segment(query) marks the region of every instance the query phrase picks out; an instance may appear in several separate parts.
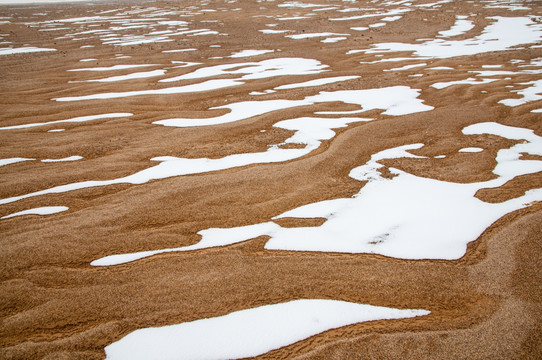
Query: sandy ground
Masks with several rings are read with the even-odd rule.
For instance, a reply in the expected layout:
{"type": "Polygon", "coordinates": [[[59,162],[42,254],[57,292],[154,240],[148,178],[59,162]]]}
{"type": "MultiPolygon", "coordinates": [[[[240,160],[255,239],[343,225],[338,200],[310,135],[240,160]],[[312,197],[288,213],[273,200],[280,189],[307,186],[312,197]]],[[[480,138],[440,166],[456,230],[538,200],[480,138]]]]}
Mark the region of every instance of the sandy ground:
{"type": "MultiPolygon", "coordinates": [[[[338,14],[334,11],[317,11],[311,19],[284,21],[279,27],[300,32],[352,33],[346,40],[324,45],[319,39],[297,40],[258,32],[274,20],[256,15],[296,15],[310,10],[279,8],[275,2],[237,1],[184,1],[105,3],[27,7],[1,6],[0,16],[11,17],[10,22],[0,24],[0,31],[14,47],[29,45],[58,51],[0,56],[0,126],[6,126],[66,119],[78,116],[114,112],[131,112],[135,116],[0,132],[0,158],[21,157],[43,159],[82,155],[85,160],[52,164],[30,161],[0,167],[0,199],[79,181],[115,179],[152,166],[153,156],[204,157],[215,158],[237,153],[261,151],[288,138],[291,132],[271,127],[279,120],[312,115],[314,111],[353,110],[357,107],[331,102],[279,111],[228,124],[206,127],[176,128],[153,125],[152,121],[176,117],[209,117],[221,113],[208,108],[244,100],[301,99],[316,92],[312,87],[289,90],[257,97],[248,93],[316,78],[307,76],[270,78],[211,92],[56,103],[52,98],[116,91],[152,89],[170,86],[151,78],[108,83],[68,82],[95,79],[113,74],[65,71],[73,68],[122,64],[167,64],[175,60],[215,65],[248,59],[208,59],[246,49],[281,49],[280,57],[310,57],[330,66],[333,76],[360,75],[359,79],[318,87],[318,91],[377,88],[402,84],[421,90],[420,98],[435,110],[397,117],[384,115],[378,109],[360,115],[377,120],[350,125],[309,155],[286,163],[255,165],[203,174],[175,177],[137,185],[123,184],[29,198],[0,206],[0,216],[40,206],[65,205],[70,211],[48,216],[21,216],[0,221],[0,359],[103,359],[104,347],[136,329],[177,323],[221,315],[266,304],[306,298],[335,299],[382,306],[431,310],[431,315],[413,319],[368,322],[335,329],[260,356],[264,359],[536,359],[542,358],[542,278],[539,266],[542,260],[542,203],[503,216],[468,246],[467,254],[459,260],[402,260],[375,255],[276,251],[264,250],[264,237],[225,247],[160,255],[114,267],[91,267],[90,262],[106,255],[189,245],[199,241],[198,231],[212,227],[231,227],[268,221],[271,217],[306,203],[355,195],[364,184],[347,176],[350,170],[380,150],[411,143],[425,143],[425,147],[413,153],[432,157],[421,159],[395,159],[385,163],[419,176],[464,183],[491,179],[497,151],[515,142],[491,135],[465,136],[460,131],[467,125],[487,121],[528,128],[542,136],[541,115],[530,112],[542,104],[535,102],[516,107],[506,107],[497,101],[518,96],[505,86],[538,79],[529,73],[479,86],[452,86],[438,91],[430,84],[467,78],[468,71],[489,64],[508,64],[498,70],[517,70],[511,59],[530,60],[542,56],[542,49],[527,47],[455,58],[422,60],[430,67],[449,66],[453,71],[425,71],[423,77],[408,77],[420,71],[383,72],[390,64],[359,64],[377,59],[373,54],[345,54],[381,42],[410,42],[435,35],[454,24],[456,14],[477,13],[475,30],[463,38],[475,36],[491,16],[542,15],[540,3],[529,3],[531,10],[512,11],[459,1],[443,4],[438,11],[419,9],[405,14],[401,20],[363,32],[353,32],[349,27],[367,25],[371,19],[349,22],[328,20],[338,14]],[[95,37],[82,41],[56,38],[75,30],[39,31],[40,27],[28,23],[92,15],[102,10],[142,6],[185,8],[192,5],[199,8],[243,8],[239,11],[204,12],[185,19],[195,28],[211,28],[229,36],[198,36],[172,42],[125,46],[104,45],[95,37]],[[457,153],[460,147],[483,146],[482,153],[457,153]],[[198,51],[175,54],[161,51],[196,47],[198,51]],[[115,53],[132,57],[123,61],[115,60],[115,53]],[[86,57],[99,59],[91,63],[78,62],[86,57]],[[47,133],[62,127],[65,132],[47,133]]],[[[541,173],[519,177],[498,189],[480,191],[477,196],[487,202],[500,202],[542,185],[541,173]]],[[[289,220],[280,223],[285,226],[316,225],[319,220],[289,220]]],[[[182,75],[194,68],[168,69],[168,76],[182,75]]],[[[278,57],[277,52],[259,56],[257,60],[278,57]]],[[[347,5],[363,7],[371,4],[362,1],[347,5]]],[[[397,67],[413,63],[409,61],[392,64],[397,67]]],[[[113,75],[129,74],[135,70],[124,70],[113,75]]]]}

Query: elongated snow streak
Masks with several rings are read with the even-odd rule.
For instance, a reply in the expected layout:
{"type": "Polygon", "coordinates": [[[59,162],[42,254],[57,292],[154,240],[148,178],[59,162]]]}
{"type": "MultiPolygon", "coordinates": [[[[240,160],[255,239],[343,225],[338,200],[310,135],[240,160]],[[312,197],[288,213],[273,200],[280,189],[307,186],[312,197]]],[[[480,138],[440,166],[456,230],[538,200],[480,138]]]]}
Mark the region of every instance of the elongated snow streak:
{"type": "Polygon", "coordinates": [[[129,359],[134,360],[145,359],[177,360],[188,359],[193,360],[236,359],[256,356],[291,344],[331,329],[366,321],[400,319],[428,315],[428,310],[399,309],[361,304],[335,300],[311,299],[303,299],[283,303],[267,305],[234,312],[222,316],[197,320],[163,327],[139,329],[105,348],[106,359],[111,360],[129,359]]]}
{"type": "Polygon", "coordinates": [[[142,72],[138,72],[125,75],[115,76],[104,78],[98,79],[86,80],[86,82],[113,82],[145,78],[160,76],[164,75],[166,72],[166,70],[152,70],[154,71],[142,72]]]}
{"type": "Polygon", "coordinates": [[[360,76],[338,76],[340,77],[335,77],[323,78],[312,80],[300,83],[288,84],[279,86],[274,88],[274,90],[280,90],[293,89],[305,87],[319,86],[339,82],[360,78],[360,76]]]}
{"type": "Polygon", "coordinates": [[[355,253],[372,253],[404,259],[458,259],[464,255],[468,243],[475,240],[493,223],[504,215],[524,207],[535,201],[542,201],[542,189],[529,190],[523,196],[500,203],[487,203],[475,198],[476,191],[486,188],[498,188],[515,177],[542,171],[542,160],[519,160],[522,153],[542,156],[542,137],[537,136],[532,130],[506,126],[495,123],[481,123],[466,127],[462,132],[467,135],[489,134],[526,142],[499,151],[496,158],[497,165],[493,171],[498,177],[489,181],[467,184],[440,181],[416,176],[394,168],[387,169],[396,176],[390,179],[381,177],[379,170],[385,167],[378,162],[385,159],[404,158],[419,158],[408,151],[421,148],[424,144],[412,144],[385,150],[373,155],[367,163],[352,170],[349,175],[354,179],[368,182],[355,197],[321,201],[296,208],[272,218],[327,218],[325,223],[317,227],[284,228],[271,221],[264,223],[231,228],[214,228],[200,231],[201,242],[185,247],[110,256],[93,261],[93,265],[116,265],[164,252],[185,251],[232,244],[265,235],[270,237],[264,248],[271,250],[312,251],[355,253]]]}
{"type": "Polygon", "coordinates": [[[42,162],[68,162],[75,161],[83,159],[83,157],[75,155],[74,156],[64,157],[66,158],[54,159],[44,159],[40,161],[42,162]]]}
{"type": "Polygon", "coordinates": [[[84,2],[89,0],[0,0],[0,4],[14,4],[18,5],[25,4],[48,3],[57,3],[78,2],[84,2]]]}
{"type": "Polygon", "coordinates": [[[75,72],[86,71],[100,72],[105,71],[113,71],[143,67],[154,66],[158,66],[155,64],[135,64],[131,65],[115,65],[107,67],[99,67],[83,68],[66,70],[69,71],[75,72]]]}
{"type": "Polygon", "coordinates": [[[457,151],[460,152],[464,152],[471,153],[482,152],[483,150],[482,148],[474,147],[469,147],[467,148],[463,148],[457,151]]]}
{"type": "Polygon", "coordinates": [[[445,82],[440,82],[432,84],[431,87],[438,89],[441,89],[446,88],[453,85],[477,85],[490,83],[499,80],[497,79],[483,79],[467,78],[469,79],[455,81],[445,82]]]}
{"type": "Polygon", "coordinates": [[[300,34],[288,35],[285,37],[298,40],[301,39],[306,39],[318,37],[322,37],[341,36],[348,36],[351,34],[337,33],[326,32],[322,33],[304,33],[300,34]]]}
{"type": "Polygon", "coordinates": [[[274,50],[241,50],[243,51],[236,52],[229,56],[232,58],[239,58],[257,56],[265,54],[274,52],[274,50]]]}
{"type": "Polygon", "coordinates": [[[0,166],[3,166],[19,162],[35,160],[36,159],[28,158],[14,157],[16,158],[10,158],[0,159],[0,166]]]}
{"type": "Polygon", "coordinates": [[[68,210],[70,208],[63,206],[47,206],[49,207],[44,207],[34,208],[18,212],[8,215],[1,217],[0,219],[6,219],[18,216],[29,215],[47,215],[54,214],[68,210]]]}
{"type": "Polygon", "coordinates": [[[72,101],[94,100],[101,99],[108,99],[130,97],[134,96],[151,95],[179,94],[184,93],[202,92],[216,90],[233,86],[236,86],[244,84],[244,82],[227,79],[216,79],[212,80],[208,80],[200,83],[154,90],[147,90],[133,91],[119,92],[103,93],[71,97],[54,98],[53,100],[61,102],[72,101]]]}
{"type": "Polygon", "coordinates": [[[383,71],[401,71],[408,70],[413,68],[422,67],[428,65],[425,63],[419,63],[417,64],[413,64],[407,65],[397,68],[386,69],[383,71]]]}
{"type": "Polygon", "coordinates": [[[94,115],[77,117],[63,120],[52,121],[50,122],[36,123],[17,125],[2,127],[0,127],[0,130],[23,129],[26,128],[44,126],[57,124],[62,123],[76,123],[89,121],[103,119],[114,118],[134,116],[132,113],[109,113],[107,114],[94,115]]]}
{"type": "Polygon", "coordinates": [[[259,31],[265,34],[280,34],[285,33],[291,31],[289,30],[278,30],[268,29],[259,30],[259,31]]]}
{"type": "Polygon", "coordinates": [[[0,56],[3,55],[8,55],[24,53],[44,52],[57,51],[56,49],[50,48],[25,47],[20,47],[22,48],[0,48],[0,56]]]}

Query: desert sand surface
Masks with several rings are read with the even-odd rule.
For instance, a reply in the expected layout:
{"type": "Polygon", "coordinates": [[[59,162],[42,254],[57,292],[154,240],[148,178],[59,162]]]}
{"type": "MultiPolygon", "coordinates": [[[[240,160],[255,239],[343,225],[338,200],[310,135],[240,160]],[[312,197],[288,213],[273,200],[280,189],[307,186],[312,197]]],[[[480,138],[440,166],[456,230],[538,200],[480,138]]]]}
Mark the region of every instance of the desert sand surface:
{"type": "Polygon", "coordinates": [[[0,12],[0,359],[221,359],[254,357],[261,359],[542,359],[542,3],[536,1],[489,0],[485,1],[420,0],[329,1],[237,0],[129,1],[123,0],[67,3],[2,4],[0,12]]]}

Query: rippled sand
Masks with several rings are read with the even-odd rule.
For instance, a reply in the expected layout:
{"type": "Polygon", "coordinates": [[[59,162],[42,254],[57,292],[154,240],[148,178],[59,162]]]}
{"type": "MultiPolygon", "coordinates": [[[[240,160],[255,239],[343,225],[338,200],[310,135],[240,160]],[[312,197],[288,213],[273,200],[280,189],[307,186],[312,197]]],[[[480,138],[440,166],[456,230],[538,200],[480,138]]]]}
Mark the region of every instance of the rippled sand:
{"type": "Polygon", "coordinates": [[[135,344],[158,356],[178,358],[256,356],[263,359],[533,359],[542,358],[542,279],[540,273],[542,230],[542,5],[535,1],[240,1],[123,1],[0,6],[0,326],[0,359],[93,359],[134,357],[135,344]]]}

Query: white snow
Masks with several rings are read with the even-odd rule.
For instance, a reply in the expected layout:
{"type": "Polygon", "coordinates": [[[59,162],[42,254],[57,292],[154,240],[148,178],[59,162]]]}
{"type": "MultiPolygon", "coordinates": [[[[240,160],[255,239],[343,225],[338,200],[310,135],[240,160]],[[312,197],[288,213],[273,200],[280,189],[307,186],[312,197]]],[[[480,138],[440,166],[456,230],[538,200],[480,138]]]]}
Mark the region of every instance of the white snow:
{"type": "Polygon", "coordinates": [[[348,36],[351,34],[343,34],[327,32],[322,32],[324,33],[305,33],[290,35],[288,35],[285,37],[298,40],[301,39],[305,39],[319,37],[341,36],[348,36]]]}
{"type": "Polygon", "coordinates": [[[0,219],[6,219],[18,216],[29,215],[48,215],[57,213],[65,211],[69,209],[68,207],[62,206],[46,206],[48,207],[44,207],[34,208],[18,212],[8,215],[1,217],[0,219]]]}
{"type": "Polygon", "coordinates": [[[179,94],[183,93],[202,92],[215,90],[244,84],[243,82],[227,79],[215,79],[213,80],[209,80],[199,83],[176,87],[171,87],[153,90],[128,91],[124,92],[119,92],[101,93],[88,95],[68,97],[55,98],[51,99],[60,102],[72,101],[76,101],[119,98],[136,96],[149,95],[179,94]]]}
{"type": "MultiPolygon", "coordinates": [[[[378,60],[367,62],[360,62],[360,64],[377,64],[389,62],[393,62],[412,61],[418,61],[424,59],[430,59],[428,58],[419,58],[421,57],[415,58],[402,57],[398,58],[393,57],[391,58],[383,58],[378,60]]],[[[358,52],[363,52],[359,50],[351,50],[346,54],[354,54],[358,52]]],[[[382,54],[378,54],[374,56],[383,56],[382,54]]]]}
{"type": "Polygon", "coordinates": [[[279,86],[274,88],[276,90],[282,90],[300,88],[305,87],[320,86],[333,83],[345,81],[353,79],[360,78],[360,76],[340,76],[338,77],[331,77],[312,80],[300,83],[288,84],[279,86]]]}
{"type": "Polygon", "coordinates": [[[244,50],[237,52],[233,53],[230,57],[232,58],[236,58],[249,57],[261,55],[274,52],[274,50],[244,50]]]}
{"type": "Polygon", "coordinates": [[[457,151],[460,152],[473,153],[482,152],[483,150],[482,148],[474,147],[466,147],[468,148],[463,148],[457,151]]]}
{"type": "Polygon", "coordinates": [[[402,16],[398,15],[399,16],[395,16],[385,17],[379,20],[383,21],[390,22],[396,21],[402,18],[402,16]]]}
{"type": "Polygon", "coordinates": [[[289,30],[280,30],[268,29],[259,30],[259,31],[265,34],[280,34],[285,33],[291,31],[289,30]]]}
{"type": "Polygon", "coordinates": [[[320,73],[329,66],[321,64],[318,60],[299,58],[276,58],[274,59],[263,60],[259,62],[252,62],[228,64],[218,65],[200,68],[192,72],[171,78],[163,79],[159,82],[172,82],[182,80],[197,79],[223,75],[241,75],[240,80],[245,80],[260,79],[279,76],[302,75],[308,75],[320,73]]]}
{"type": "MultiPolygon", "coordinates": [[[[274,126],[282,127],[298,131],[285,142],[304,143],[308,145],[303,149],[281,149],[277,147],[270,147],[267,152],[237,154],[217,159],[188,159],[165,156],[152,158],[153,161],[160,161],[160,164],[125,177],[111,180],[99,181],[87,181],[63,185],[27,194],[0,200],[0,204],[6,204],[26,198],[48,194],[66,192],[86,188],[124,183],[139,184],[153,180],[176,176],[213,171],[257,163],[280,162],[295,159],[307,154],[319,145],[319,140],[327,139],[334,134],[330,129],[344,126],[348,123],[369,120],[361,118],[344,118],[334,119],[302,118],[278,123],[274,126]],[[309,124],[312,130],[308,128],[309,124]]],[[[230,113],[213,118],[203,119],[171,119],[154,122],[162,125],[179,127],[212,125],[241,120],[272,111],[321,102],[332,102],[339,101],[352,104],[357,104],[366,110],[379,109],[385,110],[383,114],[395,116],[431,110],[434,108],[423,104],[422,100],[418,99],[419,90],[403,86],[396,86],[387,88],[360,90],[350,90],[331,92],[322,92],[316,95],[307,97],[303,100],[276,100],[240,102],[218,107],[230,109],[230,113]]]]}
{"type": "Polygon", "coordinates": [[[276,92],[277,91],[269,89],[262,92],[254,91],[253,91],[248,94],[254,96],[264,95],[276,92]]]}
{"type": "Polygon", "coordinates": [[[411,11],[411,9],[405,8],[396,8],[398,9],[393,9],[386,12],[381,12],[359,15],[340,18],[329,18],[330,21],[348,21],[357,20],[374,17],[389,17],[394,16],[401,15],[410,11],[411,11]]]}
{"type": "Polygon", "coordinates": [[[426,310],[398,309],[360,304],[335,300],[313,299],[302,299],[288,302],[268,305],[237,311],[218,317],[196,320],[175,325],[137,330],[105,348],[106,359],[111,360],[129,359],[133,360],[144,359],[178,360],[187,359],[193,360],[204,359],[209,360],[246,358],[260,355],[310,337],[328,330],[361,322],[378,320],[408,318],[427,315],[431,312],[426,310]]]}
{"type": "Polygon", "coordinates": [[[19,129],[42,126],[52,125],[62,123],[74,123],[90,121],[94,120],[103,119],[134,116],[132,113],[108,113],[106,114],[94,115],[77,117],[64,120],[60,120],[40,123],[36,123],[17,125],[2,127],[0,127],[0,130],[4,130],[19,129]]]}
{"type": "Polygon", "coordinates": [[[507,50],[515,46],[524,44],[535,43],[542,40],[542,24],[535,22],[528,17],[493,17],[488,19],[495,20],[492,24],[488,25],[480,35],[473,38],[462,40],[454,40],[435,39],[420,43],[413,44],[403,43],[381,43],[372,45],[372,49],[364,51],[367,53],[407,51],[413,51],[415,56],[420,56],[436,58],[449,58],[458,56],[471,55],[495,51],[502,51],[507,50]]]}
{"type": "Polygon", "coordinates": [[[524,83],[520,83],[520,85],[533,85],[521,90],[512,90],[522,96],[522,98],[516,99],[507,99],[501,100],[498,102],[507,106],[512,107],[518,106],[524,104],[528,102],[535,101],[542,99],[542,80],[537,80],[524,83]]]}
{"type": "Polygon", "coordinates": [[[3,55],[7,55],[24,53],[45,52],[53,51],[57,51],[56,49],[48,48],[27,47],[13,48],[9,47],[7,48],[0,48],[0,56],[3,55]]]}
{"type": "Polygon", "coordinates": [[[316,115],[343,115],[356,114],[361,113],[366,111],[362,109],[359,110],[347,111],[323,111],[315,112],[316,115]]]}
{"type": "Polygon", "coordinates": [[[128,64],[124,65],[115,65],[107,67],[101,67],[83,68],[66,70],[69,71],[112,71],[128,69],[136,68],[140,67],[157,66],[157,64],[133,64],[131,65],[128,64]]]}
{"type": "Polygon", "coordinates": [[[402,67],[389,69],[385,69],[384,71],[401,71],[408,70],[414,68],[425,66],[428,64],[424,63],[417,63],[419,64],[414,64],[406,65],[402,67]]]}
{"type": "Polygon", "coordinates": [[[474,28],[474,24],[469,20],[457,19],[454,25],[448,30],[444,31],[440,31],[439,34],[440,37],[451,37],[461,35],[474,28]]]}
{"type": "Polygon", "coordinates": [[[287,2],[277,5],[279,7],[298,8],[312,8],[325,7],[328,5],[316,4],[304,3],[296,1],[287,1],[287,2]]]}
{"type": "Polygon", "coordinates": [[[469,78],[467,79],[454,81],[446,82],[440,82],[432,84],[431,87],[438,89],[442,89],[453,85],[475,85],[491,83],[492,82],[497,81],[497,79],[481,79],[469,78]]]}
{"type": "Polygon", "coordinates": [[[173,53],[186,52],[197,51],[197,49],[193,48],[187,48],[185,49],[179,49],[171,50],[167,50],[161,51],[164,53],[173,53]]]}
{"type": "Polygon", "coordinates": [[[206,30],[208,31],[202,31],[198,32],[188,35],[189,36],[196,36],[217,35],[220,33],[216,31],[206,30]]]}
{"type": "Polygon", "coordinates": [[[337,10],[338,8],[339,7],[335,7],[331,6],[333,7],[329,7],[314,9],[311,11],[315,12],[326,11],[337,10]]]}
{"type": "Polygon", "coordinates": [[[442,0],[432,3],[427,3],[414,5],[414,6],[421,7],[430,8],[435,9],[433,8],[438,8],[443,4],[452,2],[454,0],[442,0]]]}
{"type": "Polygon", "coordinates": [[[498,0],[496,1],[489,1],[489,4],[485,5],[486,8],[502,8],[506,9],[510,11],[525,10],[531,10],[531,8],[524,6],[521,5],[514,1],[515,0],[507,1],[498,0]]]}
{"type": "Polygon", "coordinates": [[[201,63],[197,62],[176,61],[175,60],[174,60],[170,62],[172,62],[172,64],[180,64],[173,67],[174,68],[180,68],[189,67],[197,65],[201,65],[201,63]]]}
{"type": "MultiPolygon", "coordinates": [[[[422,158],[407,151],[421,148],[424,144],[411,144],[381,151],[373,155],[367,163],[352,170],[349,176],[360,181],[367,181],[366,185],[352,198],[328,200],[309,204],[288,211],[273,218],[297,217],[304,218],[322,217],[328,220],[320,226],[312,227],[284,228],[273,222],[230,228],[201,230],[202,241],[191,246],[165,250],[166,252],[183,251],[230,244],[265,235],[270,237],[264,248],[271,250],[341,252],[350,253],[374,253],[392,257],[408,259],[458,259],[464,255],[468,243],[475,240],[493,223],[506,214],[542,200],[542,189],[529,190],[522,196],[500,203],[486,203],[475,197],[476,191],[486,188],[498,188],[515,177],[542,171],[542,160],[521,160],[522,153],[542,156],[542,137],[535,135],[533,130],[506,126],[496,123],[480,123],[463,128],[464,135],[490,134],[524,142],[498,152],[496,157],[497,165],[493,171],[497,177],[492,180],[476,183],[454,183],[419,177],[395,168],[387,168],[395,176],[390,179],[383,178],[378,170],[385,167],[378,162],[384,159],[405,158],[422,158]]],[[[140,253],[114,255],[96,260],[95,265],[114,265],[152,255],[151,251],[140,253]]],[[[152,253],[159,253],[164,250],[156,250],[152,253]]]]}
{"type": "Polygon", "coordinates": [[[235,103],[217,107],[210,108],[210,110],[221,109],[229,109],[230,111],[226,114],[211,118],[193,119],[195,118],[178,118],[166,119],[153,122],[154,124],[177,127],[204,126],[223,124],[242,120],[274,111],[312,104],[308,101],[300,100],[267,100],[265,101],[247,101],[235,103]]]}
{"type": "Polygon", "coordinates": [[[213,247],[229,245],[245,241],[258,236],[262,233],[266,233],[272,230],[276,225],[271,222],[267,223],[251,225],[237,228],[237,234],[231,232],[225,233],[220,229],[211,228],[203,230],[197,233],[206,239],[195,244],[182,247],[164,249],[112,255],[106,256],[93,261],[89,264],[92,266],[109,266],[122,264],[134,261],[155,255],[174,252],[180,252],[198,250],[213,247]]]}
{"type": "Polygon", "coordinates": [[[154,71],[142,72],[138,72],[124,75],[116,76],[109,77],[100,79],[84,80],[87,82],[113,82],[145,78],[160,76],[164,75],[166,72],[166,70],[152,70],[154,71]]]}
{"type": "Polygon", "coordinates": [[[316,95],[307,97],[302,100],[283,100],[249,101],[234,103],[218,107],[211,108],[211,110],[218,109],[230,109],[229,113],[212,118],[197,119],[185,118],[168,119],[152,122],[155,124],[178,127],[201,126],[214,125],[238,121],[273,111],[317,103],[338,101],[350,104],[356,104],[366,110],[379,109],[385,110],[383,114],[395,116],[430,110],[434,108],[423,104],[423,100],[417,99],[419,90],[403,86],[396,86],[387,88],[358,90],[349,90],[330,92],[321,92],[316,95]]]}
{"type": "Polygon", "coordinates": [[[40,161],[42,162],[66,162],[75,161],[83,159],[83,158],[84,157],[75,155],[69,157],[57,159],[46,159],[40,161]]]}
{"type": "Polygon", "coordinates": [[[36,159],[29,158],[13,157],[15,158],[10,158],[0,159],[0,166],[3,166],[19,162],[35,160],[36,159]]]}
{"type": "Polygon", "coordinates": [[[17,5],[28,4],[47,3],[59,3],[80,2],[91,2],[96,0],[0,0],[0,4],[8,4],[17,5]]]}
{"type": "Polygon", "coordinates": [[[384,167],[377,162],[384,158],[414,157],[405,150],[418,148],[422,145],[411,145],[388,150],[375,154],[367,164],[352,170],[350,176],[361,181],[369,181],[345,206],[345,199],[332,200],[307,205],[283,214],[278,217],[327,217],[327,221],[319,227],[301,228],[277,228],[265,234],[272,237],[264,247],[277,250],[291,250],[376,253],[399,258],[416,259],[457,259],[465,254],[467,242],[476,240],[484,230],[503,215],[526,206],[531,202],[542,200],[542,189],[530,190],[523,196],[501,203],[486,203],[473,196],[479,189],[498,187],[517,176],[542,171],[542,161],[528,160],[518,160],[522,152],[538,155],[542,154],[542,138],[534,134],[533,130],[509,127],[494,123],[483,123],[470,126],[462,130],[466,134],[491,134],[527,142],[499,151],[496,159],[498,163],[494,172],[499,178],[485,182],[469,184],[458,184],[418,177],[394,168],[388,169],[397,176],[389,180],[382,178],[376,169],[384,167]]]}
{"type": "Polygon", "coordinates": [[[499,65],[482,65],[482,68],[500,68],[504,66],[501,64],[497,64],[499,65]]]}
{"type": "Polygon", "coordinates": [[[477,70],[479,71],[468,71],[471,73],[475,73],[477,77],[478,76],[483,77],[501,76],[508,75],[516,75],[522,73],[520,72],[509,71],[489,70],[483,70],[481,71],[477,70]]]}
{"type": "Polygon", "coordinates": [[[322,42],[320,43],[335,43],[339,41],[342,41],[347,39],[347,37],[330,37],[320,41],[322,42]]]}
{"type": "Polygon", "coordinates": [[[277,18],[277,20],[284,21],[295,20],[299,20],[308,19],[311,17],[305,16],[293,16],[295,17],[291,17],[277,18]]]}
{"type": "MultiPolygon", "coordinates": [[[[296,159],[309,153],[320,146],[320,141],[332,138],[335,134],[331,129],[343,127],[350,123],[364,121],[368,121],[372,119],[347,117],[343,118],[325,119],[317,118],[299,118],[278,122],[273,126],[294,131],[294,135],[287,139],[284,143],[306,144],[305,148],[295,149],[281,149],[276,145],[270,147],[266,152],[236,154],[217,159],[199,158],[190,159],[165,156],[152,158],[151,160],[160,162],[160,164],[125,177],[111,180],[99,181],[88,181],[63,185],[24,195],[0,200],[0,204],[8,203],[30,197],[54,193],[61,193],[86,188],[124,183],[139,184],[153,180],[176,176],[201,173],[249,165],[256,163],[266,163],[281,162],[296,159]]],[[[179,251],[179,249],[174,249],[160,252],[179,251]]]]}

